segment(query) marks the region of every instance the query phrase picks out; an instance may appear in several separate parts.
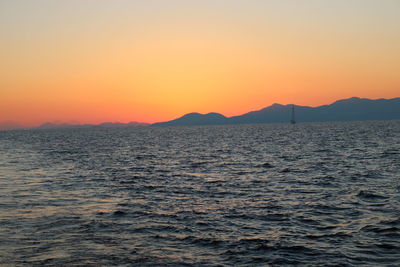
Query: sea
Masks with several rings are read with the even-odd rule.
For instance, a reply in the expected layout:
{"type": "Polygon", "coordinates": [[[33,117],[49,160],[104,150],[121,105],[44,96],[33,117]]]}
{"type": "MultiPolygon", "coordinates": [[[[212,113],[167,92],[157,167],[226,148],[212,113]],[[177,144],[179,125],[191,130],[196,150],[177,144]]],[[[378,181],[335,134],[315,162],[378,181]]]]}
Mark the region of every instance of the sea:
{"type": "Polygon", "coordinates": [[[0,132],[0,266],[400,266],[400,120],[388,121],[340,122],[211,126],[15,130],[0,132]]]}

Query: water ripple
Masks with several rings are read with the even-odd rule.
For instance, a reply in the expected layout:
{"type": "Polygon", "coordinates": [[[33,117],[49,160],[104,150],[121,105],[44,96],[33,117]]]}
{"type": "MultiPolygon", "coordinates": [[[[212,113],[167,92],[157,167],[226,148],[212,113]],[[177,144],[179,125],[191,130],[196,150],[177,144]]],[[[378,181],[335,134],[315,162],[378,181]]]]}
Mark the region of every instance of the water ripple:
{"type": "Polygon", "coordinates": [[[400,266],[400,121],[395,121],[368,122],[250,125],[114,129],[37,130],[0,132],[0,264],[22,266],[300,266],[400,266]]]}

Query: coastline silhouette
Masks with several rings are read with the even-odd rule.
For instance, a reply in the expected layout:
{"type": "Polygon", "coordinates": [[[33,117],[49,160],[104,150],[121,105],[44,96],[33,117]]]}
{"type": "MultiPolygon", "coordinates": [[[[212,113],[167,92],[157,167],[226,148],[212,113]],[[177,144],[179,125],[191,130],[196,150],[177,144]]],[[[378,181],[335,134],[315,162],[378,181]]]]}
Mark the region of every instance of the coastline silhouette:
{"type": "Polygon", "coordinates": [[[235,124],[271,123],[292,122],[314,122],[335,121],[380,120],[387,120],[400,119],[400,98],[384,99],[373,100],[364,98],[353,97],[346,99],[338,100],[329,105],[324,105],[316,107],[303,106],[292,104],[285,105],[277,104],[272,105],[257,111],[252,111],[238,116],[226,117],[218,113],[209,113],[205,114],[195,113],[190,113],[176,119],[170,121],[155,123],[151,126],[174,126],[197,125],[235,124]],[[301,119],[294,118],[294,108],[296,117],[301,119]]]}
{"type": "MultiPolygon", "coordinates": [[[[32,128],[40,129],[79,128],[87,128],[98,127],[107,128],[130,127],[157,126],[182,126],[240,124],[275,123],[322,122],[329,121],[395,120],[400,118],[400,97],[389,99],[378,99],[374,100],[365,98],[354,97],[346,99],[338,100],[328,105],[323,105],[315,107],[303,106],[292,104],[284,105],[276,103],[257,111],[253,111],[237,116],[227,117],[219,113],[212,112],[205,114],[194,112],[186,114],[178,118],[169,121],[153,123],[137,122],[134,121],[126,123],[116,122],[105,122],[98,124],[79,124],[46,122],[37,127],[32,128]]],[[[28,127],[9,121],[0,122],[0,130],[28,129],[32,127],[28,127]]]]}

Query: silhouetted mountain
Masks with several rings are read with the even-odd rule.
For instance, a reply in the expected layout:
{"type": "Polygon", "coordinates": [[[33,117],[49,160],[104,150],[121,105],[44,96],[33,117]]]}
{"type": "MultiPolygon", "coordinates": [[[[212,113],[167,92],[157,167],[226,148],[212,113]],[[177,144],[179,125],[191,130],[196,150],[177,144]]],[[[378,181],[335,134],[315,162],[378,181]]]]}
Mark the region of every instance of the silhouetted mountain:
{"type": "Polygon", "coordinates": [[[142,126],[146,126],[150,125],[148,123],[134,122],[125,123],[115,122],[106,122],[93,126],[106,127],[133,127],[142,126]]]}
{"type": "Polygon", "coordinates": [[[153,124],[155,126],[168,126],[189,125],[210,125],[225,124],[229,121],[228,120],[224,115],[217,113],[199,114],[201,113],[190,113],[171,121],[166,122],[162,122],[153,124]]]}
{"type": "MultiPolygon", "coordinates": [[[[291,109],[292,105],[274,104],[270,106],[257,111],[253,111],[242,115],[229,118],[229,123],[234,124],[262,123],[289,122],[291,113],[291,109]]],[[[297,107],[295,112],[297,113],[297,107]]],[[[299,107],[301,106],[294,106],[299,107]]],[[[309,107],[304,107],[307,108],[309,107]]]]}
{"type": "Polygon", "coordinates": [[[149,124],[148,123],[134,122],[125,123],[115,122],[106,122],[98,124],[77,124],[59,123],[61,124],[47,122],[36,128],[41,129],[51,129],[72,128],[93,128],[100,127],[105,128],[110,127],[114,128],[123,127],[131,127],[144,126],[148,126],[149,124]]]}
{"type": "MultiPolygon", "coordinates": [[[[344,121],[365,120],[383,120],[400,119],[400,98],[371,100],[371,99],[354,97],[347,99],[339,100],[329,105],[325,105],[317,107],[300,106],[294,105],[296,120],[300,122],[344,121]]],[[[228,118],[218,113],[211,113],[203,115],[198,113],[191,113],[177,119],[171,121],[153,124],[154,126],[183,125],[204,125],[227,124],[271,123],[286,122],[290,121],[292,105],[274,104],[270,106],[257,111],[253,111],[242,115],[228,118]]]]}

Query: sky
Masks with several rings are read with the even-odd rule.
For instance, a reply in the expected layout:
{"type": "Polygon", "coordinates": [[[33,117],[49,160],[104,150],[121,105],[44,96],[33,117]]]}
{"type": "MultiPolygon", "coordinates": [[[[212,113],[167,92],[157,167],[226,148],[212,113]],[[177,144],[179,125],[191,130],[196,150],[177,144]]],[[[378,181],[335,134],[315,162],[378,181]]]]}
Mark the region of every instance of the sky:
{"type": "Polygon", "coordinates": [[[370,99],[400,97],[400,1],[396,0],[170,0],[56,0],[0,0],[0,121],[12,121],[26,125],[36,125],[47,122],[97,123],[107,121],[127,122],[131,121],[154,122],[169,120],[190,112],[218,112],[228,116],[238,115],[253,110],[257,110],[275,103],[317,106],[331,103],[336,100],[356,96],[370,99]]]}

